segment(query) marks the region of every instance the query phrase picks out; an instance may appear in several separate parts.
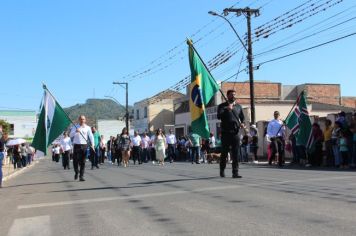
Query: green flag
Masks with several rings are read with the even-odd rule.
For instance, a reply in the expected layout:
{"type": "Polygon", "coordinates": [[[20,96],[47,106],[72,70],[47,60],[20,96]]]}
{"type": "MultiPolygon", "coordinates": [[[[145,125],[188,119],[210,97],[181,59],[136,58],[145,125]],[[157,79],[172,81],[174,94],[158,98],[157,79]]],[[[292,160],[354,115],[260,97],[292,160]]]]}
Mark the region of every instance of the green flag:
{"type": "Polygon", "coordinates": [[[189,58],[191,73],[190,96],[189,103],[191,115],[191,123],[192,131],[197,134],[204,138],[209,138],[210,131],[207,119],[205,108],[206,106],[214,95],[219,89],[219,86],[201,60],[199,56],[196,52],[190,40],[188,40],[189,50],[189,58]]]}
{"type": "Polygon", "coordinates": [[[36,150],[39,150],[47,154],[47,148],[55,139],[59,137],[62,133],[69,125],[71,121],[66,114],[62,108],[55,99],[44,86],[44,95],[41,109],[35,134],[32,145],[36,150]]]}
{"type": "Polygon", "coordinates": [[[305,92],[304,91],[298,96],[297,101],[294,109],[287,118],[286,120],[286,124],[287,126],[295,136],[296,137],[297,145],[302,145],[306,147],[307,149],[311,148],[312,142],[312,126],[307,107],[306,96],[305,92]]]}

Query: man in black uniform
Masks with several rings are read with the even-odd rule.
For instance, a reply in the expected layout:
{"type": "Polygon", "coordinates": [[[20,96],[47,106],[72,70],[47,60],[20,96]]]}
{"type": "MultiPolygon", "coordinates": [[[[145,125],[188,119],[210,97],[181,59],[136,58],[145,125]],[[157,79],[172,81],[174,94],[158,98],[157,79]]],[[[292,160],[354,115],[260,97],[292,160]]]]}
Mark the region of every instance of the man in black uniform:
{"type": "Polygon", "coordinates": [[[217,118],[221,120],[221,135],[222,133],[221,141],[222,151],[221,149],[220,168],[220,177],[225,177],[224,171],[226,167],[226,163],[228,154],[231,148],[232,168],[232,178],[242,178],[238,173],[238,158],[239,152],[240,140],[238,135],[240,127],[243,127],[244,117],[243,111],[241,106],[235,102],[236,98],[236,92],[233,90],[227,90],[227,100],[229,101],[223,103],[218,106],[217,114],[217,118]]]}

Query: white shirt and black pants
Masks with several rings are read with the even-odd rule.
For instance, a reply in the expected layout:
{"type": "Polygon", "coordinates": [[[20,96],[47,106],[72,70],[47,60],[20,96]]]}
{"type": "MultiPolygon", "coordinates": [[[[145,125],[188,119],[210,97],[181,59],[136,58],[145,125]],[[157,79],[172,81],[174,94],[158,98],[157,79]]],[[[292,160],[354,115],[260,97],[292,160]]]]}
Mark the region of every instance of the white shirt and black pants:
{"type": "Polygon", "coordinates": [[[175,135],[173,134],[171,134],[166,137],[166,141],[168,145],[168,158],[169,158],[171,163],[172,163],[176,156],[176,145],[177,141],[175,135]]]}
{"type": "Polygon", "coordinates": [[[92,132],[90,127],[84,124],[85,125],[80,126],[80,125],[73,126],[70,133],[70,136],[73,140],[73,165],[75,173],[75,179],[79,178],[78,177],[78,172],[81,181],[84,181],[83,177],[84,177],[85,164],[86,158],[86,154],[88,146],[92,146],[94,144],[94,140],[92,132]],[[81,132],[76,132],[77,127],[80,131],[81,132]],[[78,170],[78,169],[78,164],[80,168],[80,170],[78,170]]]}
{"type": "Polygon", "coordinates": [[[278,153],[278,165],[282,167],[284,160],[284,154],[285,142],[284,138],[285,128],[282,121],[274,119],[269,122],[269,123],[267,127],[267,135],[266,133],[267,139],[271,140],[270,146],[271,150],[271,154],[269,158],[269,165],[271,165],[273,160],[275,160],[275,159],[278,153]]]}
{"type": "Polygon", "coordinates": [[[72,147],[71,143],[71,139],[68,137],[66,137],[61,140],[61,147],[63,151],[62,156],[62,162],[64,169],[70,169],[69,163],[69,159],[70,153],[72,147]]]}
{"type": "Polygon", "coordinates": [[[133,149],[132,150],[132,155],[134,163],[135,165],[136,163],[137,160],[139,164],[142,164],[141,153],[141,141],[142,141],[140,136],[138,135],[132,138],[133,149]]]}

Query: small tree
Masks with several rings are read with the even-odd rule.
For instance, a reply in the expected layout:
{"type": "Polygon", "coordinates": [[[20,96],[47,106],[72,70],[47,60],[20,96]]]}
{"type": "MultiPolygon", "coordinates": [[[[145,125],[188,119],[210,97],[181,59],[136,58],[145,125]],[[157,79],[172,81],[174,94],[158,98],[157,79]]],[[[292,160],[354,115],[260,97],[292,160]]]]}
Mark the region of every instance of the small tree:
{"type": "Polygon", "coordinates": [[[2,132],[5,133],[9,133],[10,129],[10,124],[5,121],[0,119],[0,127],[2,127],[2,132]]]}

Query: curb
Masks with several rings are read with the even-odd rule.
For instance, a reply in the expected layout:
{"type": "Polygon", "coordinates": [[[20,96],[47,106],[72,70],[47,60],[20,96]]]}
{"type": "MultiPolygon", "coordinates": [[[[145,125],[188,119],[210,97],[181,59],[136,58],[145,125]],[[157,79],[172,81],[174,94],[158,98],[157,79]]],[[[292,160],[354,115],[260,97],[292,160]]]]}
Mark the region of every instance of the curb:
{"type": "Polygon", "coordinates": [[[22,168],[19,170],[12,173],[5,177],[3,177],[2,182],[4,182],[19,175],[24,172],[25,172],[30,169],[38,163],[41,159],[33,161],[31,165],[27,167],[23,168],[22,168]]]}

